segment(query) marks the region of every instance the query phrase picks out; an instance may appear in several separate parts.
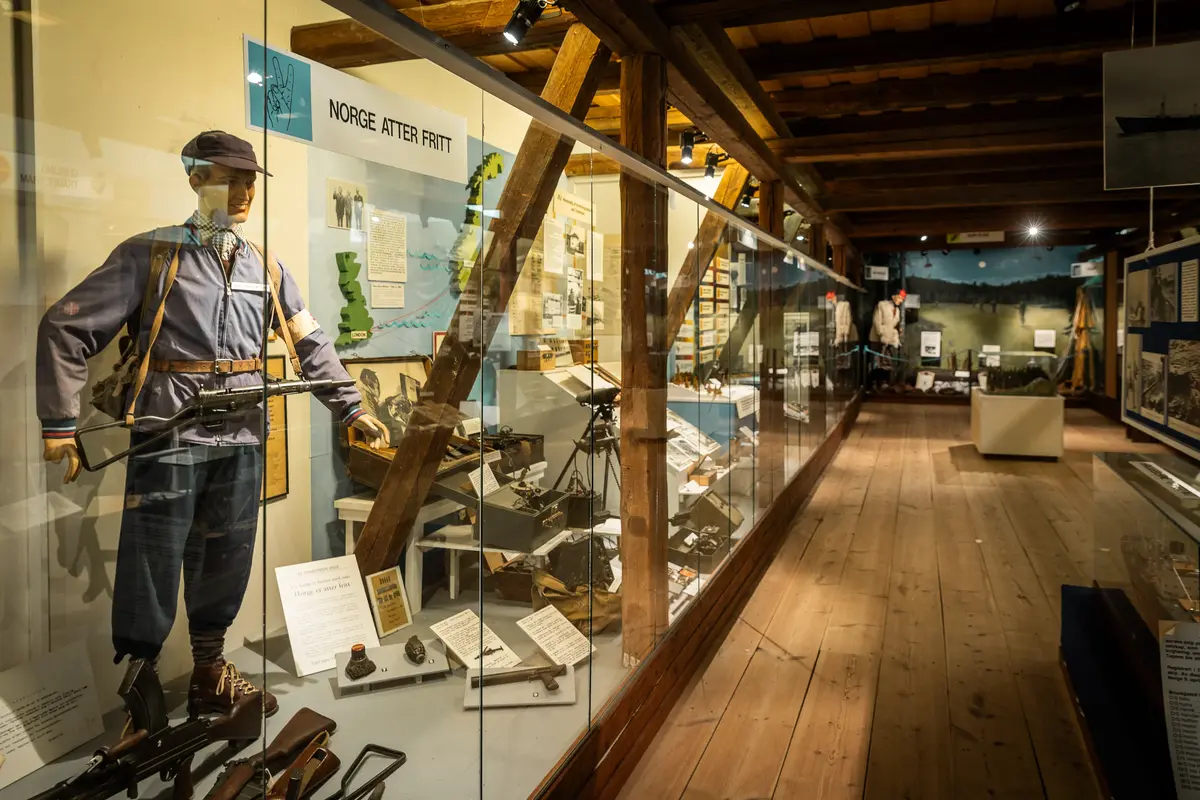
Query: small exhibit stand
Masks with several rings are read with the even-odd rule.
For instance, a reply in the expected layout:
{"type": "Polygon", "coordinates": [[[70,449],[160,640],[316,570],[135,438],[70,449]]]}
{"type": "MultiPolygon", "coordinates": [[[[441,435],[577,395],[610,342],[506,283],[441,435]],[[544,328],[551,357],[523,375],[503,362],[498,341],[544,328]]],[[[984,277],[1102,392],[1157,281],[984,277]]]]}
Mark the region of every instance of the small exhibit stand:
{"type": "Polygon", "coordinates": [[[1062,457],[1065,402],[1061,396],[1031,396],[991,394],[974,387],[971,394],[971,424],[972,440],[979,453],[986,456],[993,455],[1056,458],[1062,457]]]}

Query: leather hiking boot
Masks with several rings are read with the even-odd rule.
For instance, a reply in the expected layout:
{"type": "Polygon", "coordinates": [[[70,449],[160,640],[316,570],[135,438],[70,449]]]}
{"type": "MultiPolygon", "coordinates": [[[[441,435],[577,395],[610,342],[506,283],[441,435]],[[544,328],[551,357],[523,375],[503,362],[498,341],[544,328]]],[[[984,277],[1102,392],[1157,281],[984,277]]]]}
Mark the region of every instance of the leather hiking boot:
{"type": "Polygon", "coordinates": [[[188,702],[189,716],[228,713],[236,702],[252,694],[262,694],[265,716],[271,716],[279,709],[275,696],[259,688],[244,678],[233,664],[223,660],[211,665],[194,667],[189,686],[188,702]]]}

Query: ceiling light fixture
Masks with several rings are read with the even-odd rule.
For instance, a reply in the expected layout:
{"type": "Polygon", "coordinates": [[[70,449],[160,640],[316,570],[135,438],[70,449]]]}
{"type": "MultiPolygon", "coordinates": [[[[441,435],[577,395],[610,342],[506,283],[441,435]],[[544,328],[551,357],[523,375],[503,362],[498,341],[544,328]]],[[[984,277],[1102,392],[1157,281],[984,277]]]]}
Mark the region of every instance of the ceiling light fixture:
{"type": "Polygon", "coordinates": [[[710,151],[705,158],[705,177],[710,178],[715,177],[715,171],[721,160],[719,155],[714,151],[710,151]]]}
{"type": "Polygon", "coordinates": [[[928,237],[927,235],[921,235],[919,240],[923,242],[927,241],[928,237]]]}
{"type": "Polygon", "coordinates": [[[686,165],[690,165],[693,160],[693,154],[696,141],[696,132],[688,130],[681,132],[680,138],[681,154],[680,162],[686,165]]]}
{"type": "Polygon", "coordinates": [[[544,12],[546,5],[545,0],[519,0],[508,23],[504,29],[503,36],[510,44],[515,46],[519,44],[538,21],[544,12]]]}
{"type": "Polygon", "coordinates": [[[1036,239],[1040,235],[1041,231],[1037,224],[1030,224],[1027,229],[1027,233],[1028,237],[1036,239]]]}

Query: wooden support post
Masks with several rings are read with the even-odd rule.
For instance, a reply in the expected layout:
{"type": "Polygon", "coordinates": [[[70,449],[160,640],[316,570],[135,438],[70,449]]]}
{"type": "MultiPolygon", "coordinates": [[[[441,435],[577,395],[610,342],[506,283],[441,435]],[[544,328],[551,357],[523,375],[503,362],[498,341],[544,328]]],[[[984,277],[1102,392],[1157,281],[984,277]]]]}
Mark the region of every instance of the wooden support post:
{"type": "Polygon", "coordinates": [[[1115,399],[1120,397],[1120,378],[1117,333],[1119,322],[1118,318],[1120,297],[1120,286],[1122,266],[1120,257],[1117,252],[1110,251],[1105,254],[1104,267],[1104,282],[1105,296],[1103,326],[1104,393],[1107,397],[1115,399]]]}
{"type": "Polygon", "coordinates": [[[847,272],[847,245],[843,244],[836,244],[832,246],[833,258],[833,271],[840,275],[845,276],[847,272]]]}
{"type": "Polygon", "coordinates": [[[820,223],[814,223],[811,227],[809,242],[809,255],[815,260],[822,265],[826,265],[827,245],[824,224],[820,223]]]}
{"type": "MultiPolygon", "coordinates": [[[[668,628],[668,525],[666,444],[667,287],[667,190],[624,172],[620,177],[622,233],[622,316],[621,471],[622,637],[624,665],[634,666],[650,653],[668,628]]],[[[635,153],[660,166],[666,158],[666,64],[660,55],[639,54],[625,56],[621,62],[622,143],[635,153]]]]}
{"type": "MultiPolygon", "coordinates": [[[[668,303],[666,349],[672,348],[689,307],[696,298],[697,287],[720,247],[726,240],[728,224],[723,218],[712,212],[707,212],[700,226],[692,248],[688,252],[683,265],[675,280],[670,292],[668,303]]],[[[727,166],[712,200],[728,208],[733,208],[744,191],[749,178],[748,170],[735,163],[727,166]]]]}
{"type": "MultiPolygon", "coordinates": [[[[759,298],[759,339],[762,343],[759,382],[758,442],[758,507],[767,509],[785,485],[786,417],[784,410],[785,399],[784,366],[783,302],[787,289],[782,284],[783,253],[766,244],[759,244],[757,294],[759,298]]],[[[762,182],[759,192],[759,227],[778,238],[783,236],[783,203],[784,187],[780,181],[762,182]]]]}
{"type": "MultiPolygon", "coordinates": [[[[354,552],[364,575],[397,565],[408,537],[432,484],[459,415],[458,406],[469,397],[494,332],[505,312],[527,250],[538,233],[575,142],[535,121],[526,133],[498,203],[491,228],[492,238],[485,257],[476,262],[436,358],[430,377],[421,390],[421,403],[415,408],[386,475],[354,552]]],[[[601,75],[610,58],[610,50],[582,25],[571,27],[556,58],[542,97],[576,118],[583,118],[589,108],[601,75]]]]}

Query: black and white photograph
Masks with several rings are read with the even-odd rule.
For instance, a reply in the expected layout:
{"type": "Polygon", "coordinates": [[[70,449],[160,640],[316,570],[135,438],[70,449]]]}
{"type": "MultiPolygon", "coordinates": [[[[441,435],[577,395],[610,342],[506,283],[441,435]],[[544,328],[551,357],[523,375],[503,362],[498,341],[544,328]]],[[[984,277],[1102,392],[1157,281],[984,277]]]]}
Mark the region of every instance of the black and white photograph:
{"type": "Polygon", "coordinates": [[[585,303],[583,269],[568,269],[567,276],[566,313],[573,316],[579,316],[585,313],[585,303]]]}
{"type": "Polygon", "coordinates": [[[1142,338],[1141,334],[1127,334],[1125,338],[1124,355],[1124,408],[1129,412],[1138,413],[1141,405],[1141,358],[1142,338]]]}
{"type": "Polygon", "coordinates": [[[1196,65],[1200,63],[1200,41],[1181,44],[1110,52],[1104,55],[1104,99],[1105,189],[1142,188],[1200,183],[1200,81],[1196,77],[1196,65]]]}
{"type": "Polygon", "coordinates": [[[1162,322],[1173,323],[1178,321],[1179,306],[1178,301],[1178,263],[1171,263],[1158,266],[1152,270],[1150,316],[1151,322],[1162,322]]]}
{"type": "Polygon", "coordinates": [[[393,447],[404,434],[414,406],[419,402],[420,387],[426,378],[425,359],[399,356],[398,358],[360,359],[349,360],[342,362],[362,395],[362,408],[377,418],[388,428],[390,441],[393,447]]]}
{"type": "Polygon", "coordinates": [[[1168,427],[1200,441],[1200,341],[1174,340],[1169,341],[1168,359],[1169,365],[1167,395],[1168,427]]]}
{"type": "Polygon", "coordinates": [[[1166,374],[1167,360],[1164,354],[1158,353],[1142,352],[1141,381],[1142,385],[1140,415],[1149,420],[1162,424],[1165,419],[1167,378],[1166,374]]]}
{"type": "Polygon", "coordinates": [[[1150,294],[1151,270],[1147,269],[1129,273],[1126,282],[1126,294],[1127,328],[1144,328],[1150,325],[1150,294]]]}
{"type": "Polygon", "coordinates": [[[326,222],[328,227],[350,230],[364,231],[364,218],[367,200],[367,187],[353,182],[334,178],[327,178],[326,203],[326,222]]]}

